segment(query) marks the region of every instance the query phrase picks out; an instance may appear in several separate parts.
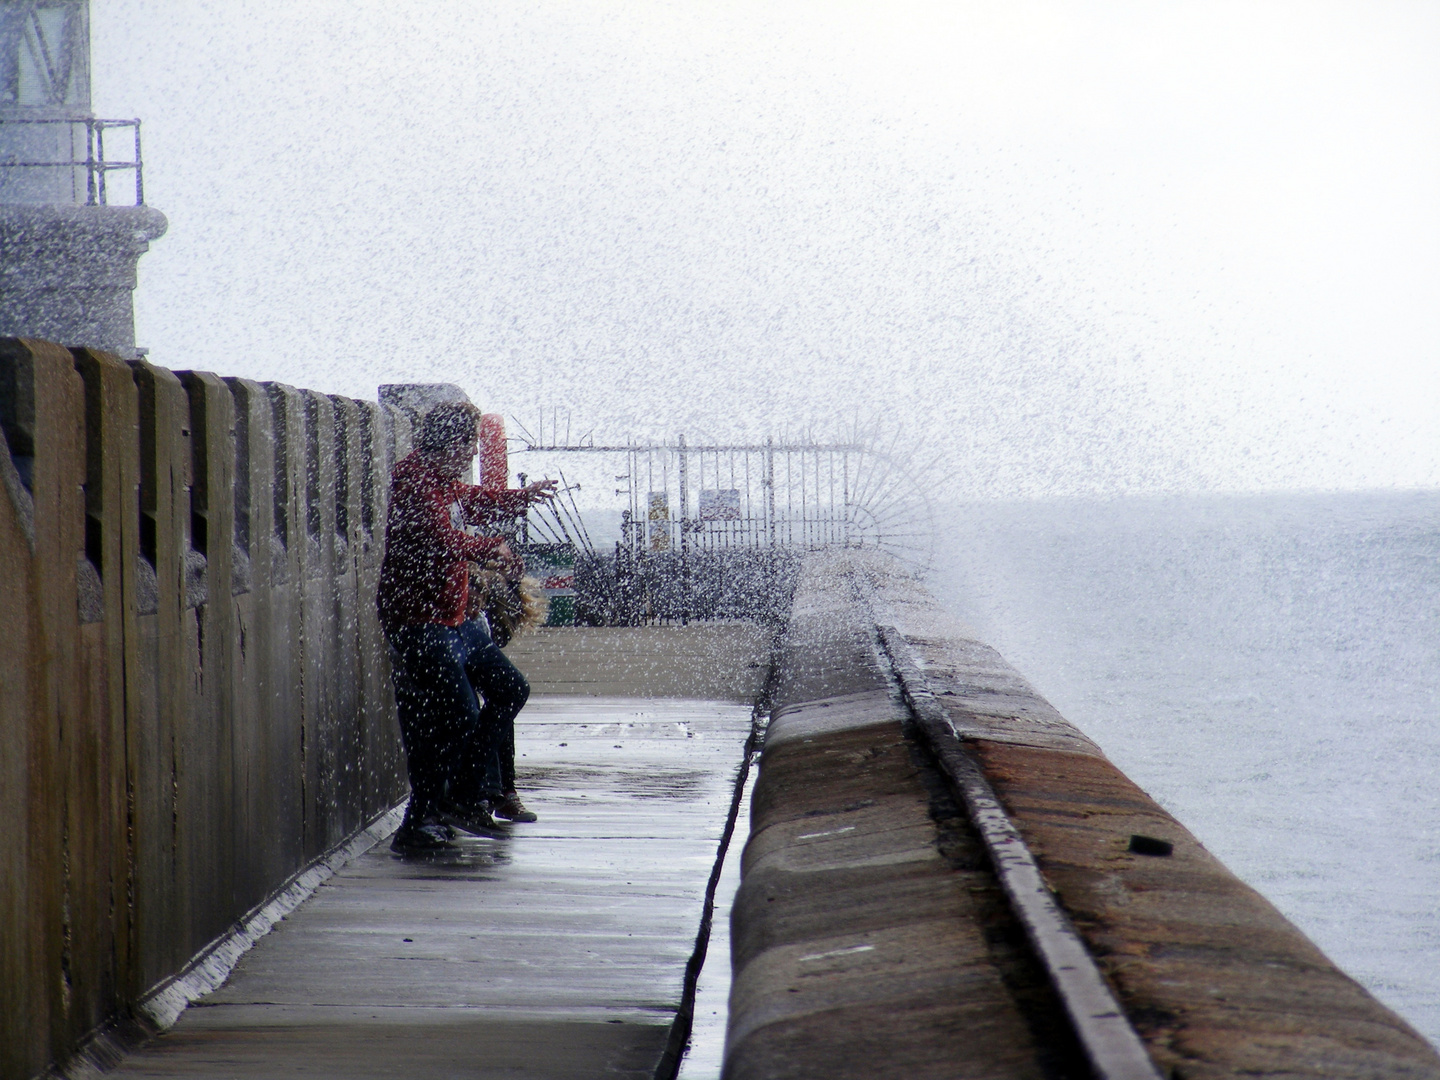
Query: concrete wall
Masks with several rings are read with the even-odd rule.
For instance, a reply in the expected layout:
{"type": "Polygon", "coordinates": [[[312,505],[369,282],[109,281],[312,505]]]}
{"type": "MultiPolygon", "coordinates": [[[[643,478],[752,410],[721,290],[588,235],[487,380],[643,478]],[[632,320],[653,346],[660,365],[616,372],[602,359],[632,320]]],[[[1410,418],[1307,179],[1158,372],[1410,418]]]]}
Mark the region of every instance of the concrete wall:
{"type": "Polygon", "coordinates": [[[382,545],[390,445],[408,446],[407,427],[387,434],[379,405],[200,372],[179,372],[34,340],[0,339],[0,628],[0,952],[0,1077],[28,1078],[67,1058],[87,1037],[126,1016],[301,869],[403,798],[406,788],[385,652],[373,605],[382,545]]]}
{"type": "Polygon", "coordinates": [[[0,205],[0,336],[41,337],[70,345],[104,349],[126,358],[135,356],[133,298],[139,258],[168,227],[164,215],[148,206],[0,205]]]}
{"type": "Polygon", "coordinates": [[[987,645],[946,615],[921,584],[891,565],[841,555],[807,557],[782,645],[775,700],[753,798],[751,831],[732,915],[733,983],[724,1075],[727,1080],[816,1077],[1033,1077],[1087,1074],[1062,1012],[991,872],[987,853],[894,687],[893,671],[876,646],[880,624],[899,634],[968,754],[979,764],[1162,1075],[1178,1077],[1440,1077],[1440,1058],[1423,1038],[1336,967],[1260,895],[1237,879],[987,645]],[[1128,849],[1134,834],[1173,842],[1171,855],[1153,858],[1128,849]]]}

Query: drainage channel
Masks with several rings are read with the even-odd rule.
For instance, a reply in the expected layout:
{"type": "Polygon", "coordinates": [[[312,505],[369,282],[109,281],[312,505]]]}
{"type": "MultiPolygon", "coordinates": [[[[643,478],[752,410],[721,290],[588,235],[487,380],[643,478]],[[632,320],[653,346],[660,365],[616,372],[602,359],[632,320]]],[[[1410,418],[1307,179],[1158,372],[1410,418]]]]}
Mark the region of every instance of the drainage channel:
{"type": "Polygon", "coordinates": [[[663,1055],[655,1071],[655,1080],[715,1080],[722,1067],[730,981],[729,948],[729,917],[731,903],[739,883],[739,865],[745,843],[731,844],[742,811],[747,815],[753,783],[753,763],[758,755],[768,714],[757,708],[735,778],[730,806],[708,883],[695,948],[686,966],[681,1002],[663,1055]],[[715,948],[714,963],[705,965],[713,944],[715,948]],[[718,915],[719,933],[714,932],[718,915]]]}
{"type": "Polygon", "coordinates": [[[731,844],[742,813],[748,822],[755,764],[762,748],[773,700],[780,635],[778,628],[771,641],[768,669],[761,693],[752,711],[751,726],[735,776],[729,810],[708,882],[695,948],[687,964],[681,1000],[664,1053],[654,1073],[655,1080],[718,1080],[723,1064],[731,976],[730,955],[730,909],[740,882],[740,866],[745,843],[731,844]],[[707,966],[714,945],[714,961],[707,966]]]}

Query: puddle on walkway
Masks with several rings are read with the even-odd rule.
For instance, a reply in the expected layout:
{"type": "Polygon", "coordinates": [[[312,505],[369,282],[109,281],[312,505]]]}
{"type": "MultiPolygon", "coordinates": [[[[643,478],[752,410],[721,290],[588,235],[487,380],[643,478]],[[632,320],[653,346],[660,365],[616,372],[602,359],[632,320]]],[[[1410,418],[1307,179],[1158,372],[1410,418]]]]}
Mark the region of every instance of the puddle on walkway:
{"type": "Polygon", "coordinates": [[[391,859],[415,869],[409,876],[412,880],[491,880],[483,871],[497,869],[507,866],[513,858],[510,848],[511,839],[475,838],[462,835],[453,840],[451,847],[437,852],[413,853],[402,854],[390,852],[391,859]],[[427,869],[435,872],[426,874],[427,869]]]}
{"type": "Polygon", "coordinates": [[[528,767],[524,776],[528,792],[542,792],[565,791],[593,785],[596,779],[603,777],[606,790],[611,794],[646,799],[694,799],[708,782],[708,774],[697,770],[656,766],[644,770],[616,768],[612,766],[575,766],[528,767]]]}

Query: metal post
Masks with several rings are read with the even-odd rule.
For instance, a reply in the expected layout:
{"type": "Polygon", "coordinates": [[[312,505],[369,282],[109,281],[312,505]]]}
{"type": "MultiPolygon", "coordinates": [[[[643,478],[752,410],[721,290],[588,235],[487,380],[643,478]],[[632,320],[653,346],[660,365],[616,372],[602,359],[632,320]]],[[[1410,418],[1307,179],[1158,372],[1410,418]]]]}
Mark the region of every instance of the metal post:
{"type": "Polygon", "coordinates": [[[94,146],[96,121],[92,120],[85,121],[86,129],[87,205],[97,205],[97,194],[94,146]]]}
{"type": "Polygon", "coordinates": [[[108,204],[107,183],[103,137],[105,126],[103,121],[96,121],[96,157],[98,162],[99,178],[99,200],[102,205],[108,204]]]}
{"type": "Polygon", "coordinates": [[[767,436],[765,466],[766,470],[764,484],[766,491],[766,523],[770,548],[773,549],[776,545],[774,458],[773,436],[767,436]]]}
{"type": "Polygon", "coordinates": [[[794,492],[793,469],[793,454],[790,446],[787,442],[785,449],[785,461],[787,476],[787,500],[786,539],[787,545],[794,545],[794,515],[793,510],[794,492]]]}
{"type": "MultiPolygon", "coordinates": [[[[521,524],[521,539],[522,545],[528,546],[530,541],[528,516],[529,510],[527,506],[522,515],[521,524]]],[[[518,480],[521,488],[524,488],[526,484],[526,473],[517,473],[518,480]]]]}
{"type": "Polygon", "coordinates": [[[682,582],[681,617],[682,625],[687,625],[690,612],[691,598],[691,586],[688,556],[688,507],[687,458],[685,436],[681,433],[678,438],[678,466],[680,513],[679,518],[681,577],[682,582]]]}
{"type": "Polygon", "coordinates": [[[764,564],[765,584],[765,605],[764,609],[768,613],[777,606],[774,602],[776,590],[776,539],[774,457],[774,443],[773,436],[767,436],[765,449],[764,472],[762,483],[765,495],[765,521],[768,538],[768,547],[764,564]]]}
{"type": "Polygon", "coordinates": [[[141,154],[140,122],[138,118],[134,121],[134,146],[136,206],[144,204],[143,173],[141,154]]]}

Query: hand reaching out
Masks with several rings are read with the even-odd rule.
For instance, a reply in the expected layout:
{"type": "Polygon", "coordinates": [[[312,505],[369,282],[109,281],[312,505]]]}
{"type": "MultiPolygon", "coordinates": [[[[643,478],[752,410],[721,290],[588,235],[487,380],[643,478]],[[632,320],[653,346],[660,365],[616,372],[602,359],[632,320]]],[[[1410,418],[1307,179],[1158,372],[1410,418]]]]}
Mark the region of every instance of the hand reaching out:
{"type": "Polygon", "coordinates": [[[557,481],[552,479],[532,481],[520,490],[525,494],[527,504],[546,500],[551,500],[556,496],[557,481]]]}

